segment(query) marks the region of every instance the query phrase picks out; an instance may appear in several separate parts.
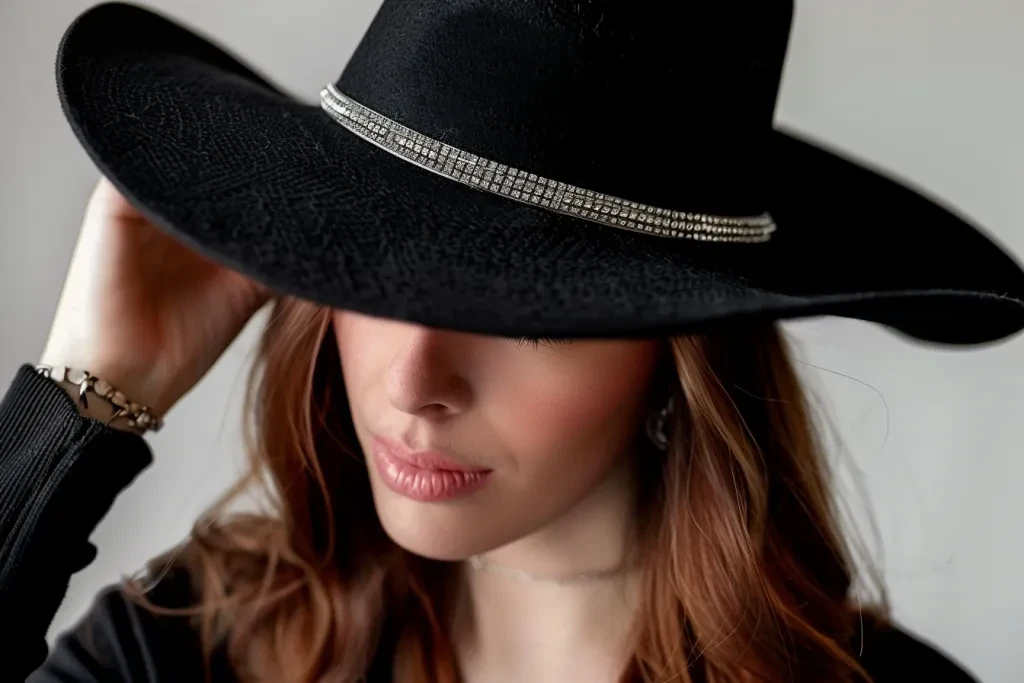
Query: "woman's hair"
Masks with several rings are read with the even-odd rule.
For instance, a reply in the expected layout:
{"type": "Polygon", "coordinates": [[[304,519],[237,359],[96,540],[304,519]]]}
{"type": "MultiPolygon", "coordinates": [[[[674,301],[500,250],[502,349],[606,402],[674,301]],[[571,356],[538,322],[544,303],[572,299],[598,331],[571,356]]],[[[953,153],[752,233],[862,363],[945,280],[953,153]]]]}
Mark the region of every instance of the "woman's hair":
{"type": "MultiPolygon", "coordinates": [[[[762,323],[732,330],[667,339],[664,371],[654,379],[660,392],[675,397],[668,449],[638,452],[641,599],[622,682],[843,681],[870,680],[858,664],[857,649],[864,616],[852,594],[853,561],[840,533],[824,454],[813,426],[807,399],[789,356],[787,343],[774,323],[762,323]]],[[[381,643],[389,643],[398,681],[456,682],[454,651],[445,628],[452,564],[421,559],[397,547],[385,534],[374,511],[367,474],[351,422],[329,308],[284,297],[275,301],[246,389],[245,430],[250,470],[195,524],[189,540],[147,564],[148,575],[158,577],[173,565],[187,576],[197,601],[191,607],[171,608],[149,601],[143,579],[125,582],[129,597],[157,613],[187,615],[201,636],[206,657],[225,654],[242,681],[328,682],[362,680],[381,643]],[[263,510],[244,512],[227,509],[252,489],[262,494],[263,510]]]]}

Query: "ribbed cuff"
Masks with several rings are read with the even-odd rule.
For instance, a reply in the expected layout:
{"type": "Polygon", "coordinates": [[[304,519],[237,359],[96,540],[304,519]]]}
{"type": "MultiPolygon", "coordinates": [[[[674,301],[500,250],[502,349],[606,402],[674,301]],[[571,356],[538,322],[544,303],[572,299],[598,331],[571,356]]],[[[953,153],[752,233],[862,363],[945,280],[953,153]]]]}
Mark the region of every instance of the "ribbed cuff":
{"type": "Polygon", "coordinates": [[[0,405],[0,605],[5,605],[12,590],[24,588],[21,578],[32,569],[63,567],[68,575],[82,567],[66,561],[83,557],[82,547],[100,520],[107,513],[118,493],[152,462],[152,454],[142,436],[109,427],[94,418],[81,416],[71,397],[55,382],[38,374],[31,364],[21,365],[0,405]]]}

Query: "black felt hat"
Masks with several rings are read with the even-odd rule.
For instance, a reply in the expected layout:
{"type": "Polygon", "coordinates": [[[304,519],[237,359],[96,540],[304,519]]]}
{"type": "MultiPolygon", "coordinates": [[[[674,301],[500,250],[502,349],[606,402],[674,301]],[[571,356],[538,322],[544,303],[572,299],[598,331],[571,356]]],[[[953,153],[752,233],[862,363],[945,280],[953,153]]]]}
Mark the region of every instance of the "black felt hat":
{"type": "Polygon", "coordinates": [[[66,31],[57,60],[57,81],[63,110],[80,141],[102,172],[158,225],[196,250],[281,292],[364,313],[471,332],[520,336],[640,336],[698,331],[740,322],[831,314],[878,322],[918,339],[959,344],[997,340],[1024,328],[1024,271],[991,238],[943,206],[883,175],[774,126],[773,117],[791,24],[791,1],[640,2],[553,0],[386,0],[338,80],[308,103],[287,94],[207,38],[149,10],[117,2],[86,10],[66,31]]]}

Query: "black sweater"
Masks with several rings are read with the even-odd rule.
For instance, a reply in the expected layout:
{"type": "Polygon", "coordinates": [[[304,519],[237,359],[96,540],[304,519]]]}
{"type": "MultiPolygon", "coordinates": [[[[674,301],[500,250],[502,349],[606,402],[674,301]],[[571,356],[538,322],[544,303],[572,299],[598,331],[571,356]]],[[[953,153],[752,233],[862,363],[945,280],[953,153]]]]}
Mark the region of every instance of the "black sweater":
{"type": "MultiPolygon", "coordinates": [[[[57,683],[198,682],[204,680],[199,638],[184,618],[156,616],[124,599],[114,583],[101,591],[85,617],[63,634],[49,654],[44,636],[66,592],[70,576],[92,561],[97,549],[87,540],[118,494],[152,461],[151,451],[141,436],[107,427],[97,420],[80,416],[72,399],[64,390],[26,364],[19,368],[0,405],[0,668],[0,680],[57,683]]],[[[868,631],[861,661],[878,683],[925,680],[950,683],[976,681],[948,657],[916,637],[893,627],[868,631]]],[[[148,595],[155,603],[168,606],[187,605],[192,593],[182,572],[170,574],[148,595]]],[[[221,653],[213,661],[214,680],[220,683],[235,681],[221,653]]],[[[387,666],[371,674],[370,681],[385,681],[387,666]]]]}

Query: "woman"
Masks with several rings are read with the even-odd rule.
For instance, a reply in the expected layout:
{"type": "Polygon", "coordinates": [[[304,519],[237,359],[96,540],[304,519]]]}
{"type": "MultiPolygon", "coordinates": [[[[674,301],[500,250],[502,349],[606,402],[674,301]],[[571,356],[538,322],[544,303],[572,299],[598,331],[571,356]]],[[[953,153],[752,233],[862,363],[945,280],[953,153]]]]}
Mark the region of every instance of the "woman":
{"type": "Polygon", "coordinates": [[[1004,338],[1024,328],[1024,271],[992,242],[943,208],[866,169],[770,128],[792,8],[785,3],[716,3],[714,7],[627,7],[614,3],[387,0],[339,81],[325,89],[320,108],[293,101],[211,43],[151,12],[118,3],[92,9],[68,29],[58,57],[58,85],[69,122],[106,177],[91,200],[41,365],[21,367],[0,409],[3,564],[0,593],[15,677],[38,681],[816,681],[973,680],[960,665],[853,598],[853,562],[834,513],[824,457],[776,319],[828,312],[883,323],[917,339],[961,345],[1004,338]],[[248,394],[251,470],[181,543],[129,581],[110,587],[47,656],[43,636],[72,573],[92,560],[88,535],[116,496],[151,460],[143,438],[202,377],[251,316],[273,299],[248,394]],[[260,513],[231,513],[228,506],[246,489],[265,494],[260,513]],[[645,104],[610,100],[628,85],[649,98],[645,104]],[[841,257],[823,256],[844,235],[841,257]]]}

